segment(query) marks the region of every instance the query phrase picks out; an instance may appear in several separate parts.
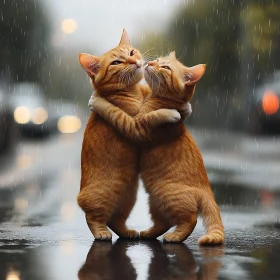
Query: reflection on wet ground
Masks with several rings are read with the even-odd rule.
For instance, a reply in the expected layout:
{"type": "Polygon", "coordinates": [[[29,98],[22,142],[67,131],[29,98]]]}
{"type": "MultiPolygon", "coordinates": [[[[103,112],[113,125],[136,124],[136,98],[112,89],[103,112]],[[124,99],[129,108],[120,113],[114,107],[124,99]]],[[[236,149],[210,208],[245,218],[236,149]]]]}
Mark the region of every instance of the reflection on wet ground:
{"type": "Polygon", "coordinates": [[[99,241],[95,241],[92,246],[87,256],[85,263],[78,272],[78,276],[80,280],[91,279],[116,279],[137,279],[141,275],[143,279],[153,279],[157,280],[166,279],[216,279],[221,265],[221,258],[224,252],[222,247],[209,250],[209,248],[201,248],[200,251],[204,261],[200,263],[196,261],[191,250],[184,244],[169,244],[163,243],[157,240],[151,241],[129,241],[118,239],[114,244],[99,241]],[[141,270],[140,262],[146,266],[144,270],[141,270]]]}
{"type": "MultiPolygon", "coordinates": [[[[82,280],[89,279],[172,279],[201,279],[205,280],[224,279],[279,279],[280,245],[259,246],[257,241],[253,244],[243,241],[244,248],[228,248],[227,246],[214,248],[200,248],[193,244],[166,244],[159,241],[130,241],[118,239],[114,243],[109,242],[95,241],[87,246],[71,241],[67,241],[46,245],[26,245],[27,240],[19,240],[10,245],[0,245],[0,279],[7,279],[11,280],[24,279],[78,279],[82,280]],[[86,247],[91,249],[86,253],[86,247]]],[[[7,242],[11,240],[1,240],[7,242]]]]}
{"type": "MultiPolygon", "coordinates": [[[[0,279],[10,280],[31,279],[47,280],[52,279],[199,279],[207,280],[222,279],[280,279],[280,233],[279,218],[280,192],[276,189],[244,187],[228,180],[223,183],[213,183],[214,192],[221,209],[226,231],[226,245],[214,248],[208,247],[202,248],[197,245],[197,240],[204,233],[201,219],[195,230],[184,244],[165,244],[161,240],[149,241],[130,241],[118,239],[115,234],[112,242],[94,242],[85,222],[83,214],[76,204],[76,196],[78,192],[80,175],[79,155],[81,144],[81,135],[68,141],[51,141],[56,144],[52,148],[51,143],[37,144],[34,161],[42,155],[45,165],[41,165],[42,169],[32,180],[17,180],[15,185],[0,190],[0,279]],[[53,160],[53,156],[58,154],[61,156],[53,160]]],[[[128,221],[128,225],[138,230],[146,228],[150,225],[145,192],[140,188],[137,205],[128,221]]]]}

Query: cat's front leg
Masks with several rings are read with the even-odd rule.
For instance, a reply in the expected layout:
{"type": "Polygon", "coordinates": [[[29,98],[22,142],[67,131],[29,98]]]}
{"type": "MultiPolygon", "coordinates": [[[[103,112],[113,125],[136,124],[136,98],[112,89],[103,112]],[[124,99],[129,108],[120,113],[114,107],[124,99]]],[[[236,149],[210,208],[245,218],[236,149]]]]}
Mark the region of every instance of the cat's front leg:
{"type": "Polygon", "coordinates": [[[154,128],[159,126],[163,124],[170,123],[176,123],[180,121],[181,120],[181,116],[179,112],[177,110],[171,109],[158,109],[160,110],[153,111],[148,113],[144,115],[140,118],[140,122],[144,125],[148,127],[154,128]]]}
{"type": "Polygon", "coordinates": [[[109,108],[114,108],[115,106],[110,103],[110,102],[103,98],[93,93],[91,97],[90,98],[88,105],[91,111],[92,111],[104,117],[107,115],[106,112],[109,108]]]}

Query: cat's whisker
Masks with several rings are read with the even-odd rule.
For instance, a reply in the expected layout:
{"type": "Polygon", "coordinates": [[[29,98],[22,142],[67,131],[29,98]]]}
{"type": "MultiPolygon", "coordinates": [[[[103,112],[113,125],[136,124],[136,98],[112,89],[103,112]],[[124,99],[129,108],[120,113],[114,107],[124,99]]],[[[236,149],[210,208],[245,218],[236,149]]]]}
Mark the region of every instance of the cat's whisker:
{"type": "Polygon", "coordinates": [[[187,53],[187,51],[186,47],[184,47],[184,51],[183,51],[182,55],[179,55],[181,56],[177,59],[180,60],[183,58],[184,58],[187,53]]]}
{"type": "Polygon", "coordinates": [[[129,87],[129,72],[127,72],[125,78],[125,88],[128,89],[129,87]]]}
{"type": "Polygon", "coordinates": [[[145,56],[144,59],[146,62],[155,60],[156,56],[145,56]]]}
{"type": "Polygon", "coordinates": [[[122,89],[124,82],[126,73],[126,69],[123,69],[120,74],[118,88],[120,91],[122,89]]]}
{"type": "Polygon", "coordinates": [[[157,93],[159,93],[161,84],[161,81],[158,77],[158,84],[157,93]]]}
{"type": "Polygon", "coordinates": [[[153,53],[146,53],[148,54],[143,54],[142,57],[153,57],[157,56],[153,53]]]}
{"type": "Polygon", "coordinates": [[[160,89],[161,81],[161,80],[157,72],[155,71],[157,70],[152,69],[152,72],[157,80],[157,88],[156,92],[158,93],[160,89]]]}
{"type": "Polygon", "coordinates": [[[118,90],[122,89],[121,88],[121,84],[122,76],[123,74],[121,70],[119,77],[118,84],[118,90]]]}
{"type": "Polygon", "coordinates": [[[156,57],[157,56],[153,53],[147,53],[147,52],[142,55],[142,56],[145,60],[150,61],[155,59],[156,57]]]}
{"type": "Polygon", "coordinates": [[[145,51],[142,55],[144,56],[152,50],[155,48],[153,47],[145,51]]]}
{"type": "Polygon", "coordinates": [[[174,46],[169,48],[167,54],[169,54],[174,51],[175,51],[175,44],[174,46]]]}
{"type": "Polygon", "coordinates": [[[124,70],[126,70],[124,82],[125,84],[125,88],[126,90],[129,86],[129,73],[130,67],[128,67],[124,70]]]}

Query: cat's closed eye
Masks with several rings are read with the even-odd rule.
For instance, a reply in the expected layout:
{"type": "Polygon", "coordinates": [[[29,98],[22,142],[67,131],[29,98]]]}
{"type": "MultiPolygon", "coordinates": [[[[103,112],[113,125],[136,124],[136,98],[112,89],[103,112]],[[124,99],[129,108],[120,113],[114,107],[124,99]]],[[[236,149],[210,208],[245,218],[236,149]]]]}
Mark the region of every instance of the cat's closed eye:
{"type": "Polygon", "coordinates": [[[114,61],[110,64],[113,65],[118,65],[124,62],[120,61],[116,60],[117,61],[114,61]]]}

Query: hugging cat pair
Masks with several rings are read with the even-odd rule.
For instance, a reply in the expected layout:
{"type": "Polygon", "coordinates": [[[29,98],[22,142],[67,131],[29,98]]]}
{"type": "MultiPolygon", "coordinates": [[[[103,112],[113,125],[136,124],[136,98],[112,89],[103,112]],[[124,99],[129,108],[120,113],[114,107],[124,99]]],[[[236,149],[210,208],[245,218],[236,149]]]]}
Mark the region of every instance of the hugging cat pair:
{"type": "Polygon", "coordinates": [[[197,222],[198,214],[202,215],[208,233],[199,239],[199,244],[221,244],[224,240],[224,230],[219,210],[213,195],[200,152],[193,139],[181,120],[190,113],[189,101],[193,96],[196,84],[205,73],[205,65],[199,65],[189,68],[181,64],[175,57],[175,52],[143,65],[142,57],[139,51],[132,47],[128,35],[124,29],[119,46],[98,57],[80,53],[80,63],[90,77],[95,92],[90,101],[91,108],[95,113],[91,113],[84,135],[81,159],[82,176],[78,203],[85,213],[87,223],[95,239],[110,240],[112,236],[107,227],[123,238],[137,238],[139,235],[137,231],[127,228],[126,221],[135,203],[140,175],[149,195],[150,212],[153,223],[153,227],[140,232],[140,238],[152,239],[164,234],[163,240],[167,242],[182,242],[191,234],[197,222]],[[144,75],[148,84],[138,84],[144,75]],[[177,226],[173,232],[166,233],[172,226],[177,226]]]}

